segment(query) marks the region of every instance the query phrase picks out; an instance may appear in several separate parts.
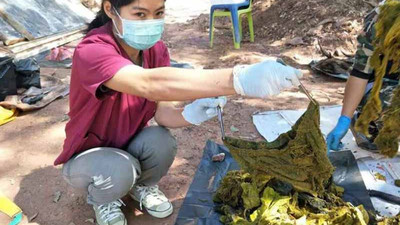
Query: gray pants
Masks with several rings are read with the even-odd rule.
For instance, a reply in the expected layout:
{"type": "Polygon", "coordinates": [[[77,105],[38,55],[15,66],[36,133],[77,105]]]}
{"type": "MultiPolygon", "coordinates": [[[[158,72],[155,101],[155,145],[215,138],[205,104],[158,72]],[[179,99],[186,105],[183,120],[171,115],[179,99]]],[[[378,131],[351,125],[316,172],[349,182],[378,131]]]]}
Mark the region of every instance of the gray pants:
{"type": "Polygon", "coordinates": [[[103,147],[90,149],[70,159],[63,167],[62,172],[65,180],[71,185],[76,188],[86,190],[88,195],[87,200],[89,204],[96,205],[100,205],[112,202],[123,197],[132,189],[135,184],[141,184],[149,186],[156,185],[162,177],[166,175],[175,158],[177,148],[175,139],[167,129],[158,126],[146,127],[130,142],[126,151],[120,149],[103,147]]]}

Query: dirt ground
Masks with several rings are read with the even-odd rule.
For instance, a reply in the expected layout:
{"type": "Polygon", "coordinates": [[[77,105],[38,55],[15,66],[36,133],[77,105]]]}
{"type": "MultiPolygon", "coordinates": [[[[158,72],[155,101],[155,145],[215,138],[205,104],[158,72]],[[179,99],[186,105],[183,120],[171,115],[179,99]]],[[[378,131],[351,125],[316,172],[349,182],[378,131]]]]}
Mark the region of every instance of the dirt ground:
{"type": "MultiPolygon", "coordinates": [[[[303,83],[322,105],[330,105],[341,104],[345,82],[311,72],[307,64],[313,59],[323,58],[318,43],[318,39],[326,51],[340,55],[353,54],[356,48],[356,36],[362,26],[362,19],[373,3],[360,0],[347,1],[343,0],[256,0],[254,12],[256,40],[250,44],[248,32],[244,33],[244,39],[240,51],[233,48],[232,35],[228,21],[222,19],[218,21],[215,39],[214,48],[208,46],[209,0],[193,0],[189,1],[167,0],[167,6],[169,12],[164,40],[169,47],[171,56],[175,61],[192,63],[196,68],[223,68],[241,64],[255,63],[269,57],[281,57],[289,64],[300,68],[304,73],[303,83]]],[[[77,225],[90,224],[94,216],[93,210],[86,204],[84,195],[68,186],[61,177],[60,168],[52,166],[54,160],[60,152],[64,138],[64,128],[68,118],[68,97],[56,101],[45,108],[34,112],[21,114],[15,121],[0,127],[0,190],[15,201],[21,207],[28,218],[24,218],[23,224],[58,225],[77,225]],[[53,201],[57,192],[61,192],[61,197],[57,203],[53,201]],[[29,217],[34,217],[29,224],[29,217]]],[[[130,224],[150,224],[157,225],[174,223],[182,203],[198,165],[207,139],[219,141],[220,137],[218,122],[214,119],[200,126],[171,130],[177,139],[179,148],[177,157],[168,174],[160,183],[160,187],[173,203],[175,210],[173,215],[165,219],[153,219],[146,212],[138,211],[138,205],[128,198],[123,199],[127,205],[123,209],[130,224]]],[[[250,118],[253,113],[261,111],[305,108],[309,100],[296,89],[286,91],[274,98],[262,100],[237,97],[230,97],[224,116],[227,134],[248,139],[261,139],[250,118]],[[238,128],[236,132],[231,132],[230,126],[238,128]]],[[[71,70],[66,69],[42,68],[42,74],[68,79],[71,70]]],[[[0,224],[6,224],[6,218],[0,214],[0,224]]]]}

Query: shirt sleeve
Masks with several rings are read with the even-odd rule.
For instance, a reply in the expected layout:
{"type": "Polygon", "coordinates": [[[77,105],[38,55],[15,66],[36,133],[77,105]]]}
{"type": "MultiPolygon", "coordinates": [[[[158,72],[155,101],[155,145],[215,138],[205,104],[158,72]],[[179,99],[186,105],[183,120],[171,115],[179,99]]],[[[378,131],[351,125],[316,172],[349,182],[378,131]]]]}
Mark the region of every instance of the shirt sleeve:
{"type": "Polygon", "coordinates": [[[364,26],[363,33],[357,37],[358,45],[356,53],[352,71],[351,71],[350,75],[363,79],[370,80],[374,78],[374,71],[370,64],[370,59],[373,53],[374,48],[372,43],[375,37],[375,30],[374,26],[378,17],[378,14],[376,8],[368,14],[364,20],[364,26]]]}
{"type": "MultiPolygon", "coordinates": [[[[121,56],[114,46],[105,44],[94,44],[88,44],[76,50],[73,61],[75,69],[79,70],[78,72],[81,85],[85,89],[98,99],[102,99],[104,95],[104,87],[103,91],[99,91],[102,84],[110,79],[122,68],[128,65],[133,65],[133,63],[127,59],[121,56]]],[[[107,89],[108,93],[111,90],[107,89]]]]}
{"type": "Polygon", "coordinates": [[[370,59],[372,55],[373,51],[373,47],[372,45],[366,37],[363,34],[358,36],[358,47],[355,56],[353,67],[351,72],[350,75],[353,76],[363,79],[365,79],[369,80],[374,77],[374,71],[372,67],[370,65],[370,59]]]}

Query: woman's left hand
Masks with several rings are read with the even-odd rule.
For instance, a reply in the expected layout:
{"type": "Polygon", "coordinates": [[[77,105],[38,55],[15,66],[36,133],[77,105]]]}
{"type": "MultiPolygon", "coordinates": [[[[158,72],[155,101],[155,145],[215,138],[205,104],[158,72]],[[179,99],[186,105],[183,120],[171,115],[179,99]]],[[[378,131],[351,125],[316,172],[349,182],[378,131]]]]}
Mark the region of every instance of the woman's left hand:
{"type": "Polygon", "coordinates": [[[283,64],[275,60],[266,60],[257,64],[247,65],[241,65],[235,66],[233,71],[234,81],[234,88],[237,94],[248,97],[265,98],[279,94],[282,90],[296,86],[296,87],[300,85],[300,81],[299,80],[302,76],[302,72],[299,70],[289,66],[283,64]]]}
{"type": "Polygon", "coordinates": [[[195,125],[199,125],[204,122],[216,116],[217,116],[217,107],[219,106],[222,108],[226,105],[227,101],[227,97],[220,97],[216,98],[209,98],[199,99],[186,106],[185,107],[182,113],[183,116],[186,121],[190,123],[195,125]]]}

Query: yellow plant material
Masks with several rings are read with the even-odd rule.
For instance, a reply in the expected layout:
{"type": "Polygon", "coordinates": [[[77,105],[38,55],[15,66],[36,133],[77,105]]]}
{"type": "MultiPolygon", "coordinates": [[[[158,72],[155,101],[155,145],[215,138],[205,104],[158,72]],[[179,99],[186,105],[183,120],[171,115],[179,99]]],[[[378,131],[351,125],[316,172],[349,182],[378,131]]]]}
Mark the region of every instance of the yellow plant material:
{"type": "Polygon", "coordinates": [[[399,225],[400,223],[400,215],[397,216],[393,218],[386,218],[382,221],[377,223],[379,224],[376,225],[399,225]]]}
{"type": "Polygon", "coordinates": [[[379,180],[386,181],[386,177],[380,173],[375,173],[374,178],[375,176],[375,179],[379,180]]]}
{"type": "Polygon", "coordinates": [[[369,221],[368,214],[362,205],[357,207],[345,202],[338,196],[342,194],[334,191],[341,189],[332,184],[330,189],[325,192],[321,198],[314,197],[307,194],[296,192],[292,192],[287,195],[280,194],[269,185],[271,177],[265,177],[267,182],[260,182],[259,175],[252,175],[243,171],[230,171],[223,180],[213,200],[221,204],[221,207],[217,209],[222,215],[220,220],[223,224],[232,225],[367,225],[369,221]]]}
{"type": "MultiPolygon", "coordinates": [[[[376,38],[374,42],[374,52],[371,58],[371,65],[375,70],[375,83],[371,93],[371,95],[363,109],[362,114],[356,123],[356,130],[363,133],[369,137],[368,128],[371,121],[377,120],[381,116],[382,110],[381,101],[379,97],[379,91],[381,90],[383,78],[387,73],[394,73],[399,70],[400,66],[400,2],[392,0],[388,0],[385,4],[380,7],[380,12],[379,17],[375,26],[376,32],[376,38]],[[388,67],[389,62],[393,62],[391,68],[388,67]]],[[[379,138],[376,139],[376,143],[382,154],[390,157],[394,157],[398,150],[398,139],[400,135],[399,117],[400,103],[400,92],[398,88],[393,97],[391,106],[388,112],[384,112],[385,116],[384,123],[384,128],[380,132],[379,138]]]]}
{"type": "Polygon", "coordinates": [[[384,113],[383,117],[383,121],[384,127],[380,130],[378,135],[374,141],[381,153],[389,157],[395,157],[397,153],[399,148],[400,126],[400,86],[394,92],[391,104],[388,109],[384,113]]]}

